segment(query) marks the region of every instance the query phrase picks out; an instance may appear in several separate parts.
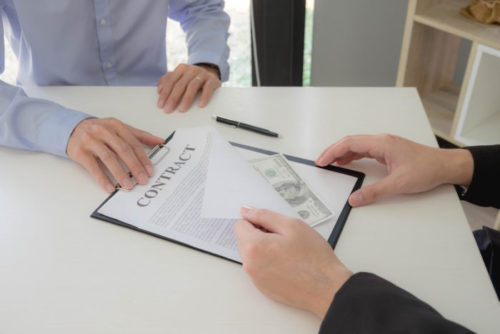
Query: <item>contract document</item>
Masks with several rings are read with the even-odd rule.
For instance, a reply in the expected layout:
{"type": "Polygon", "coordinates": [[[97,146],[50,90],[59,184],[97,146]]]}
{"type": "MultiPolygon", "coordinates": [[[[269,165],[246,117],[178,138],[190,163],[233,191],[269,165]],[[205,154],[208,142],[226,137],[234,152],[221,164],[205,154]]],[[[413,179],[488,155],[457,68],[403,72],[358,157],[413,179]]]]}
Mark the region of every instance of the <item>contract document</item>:
{"type": "MultiPolygon", "coordinates": [[[[250,205],[266,206],[272,210],[289,215],[296,215],[288,203],[268,184],[241,158],[235,154],[232,147],[220,137],[214,129],[209,127],[178,129],[168,143],[151,159],[155,166],[155,174],[146,185],[137,185],[131,191],[119,190],[108,199],[96,212],[101,215],[133,226],[139,229],[236,261],[241,262],[232,226],[237,220],[236,214],[228,218],[223,212],[220,217],[203,218],[201,214],[208,169],[209,158],[212,152],[217,152],[216,156],[221,162],[220,167],[234,171],[218,181],[222,183],[230,183],[236,186],[241,194],[246,194],[250,205]]],[[[223,201],[230,198],[231,194],[217,193],[223,201]]]]}
{"type": "MultiPolygon", "coordinates": [[[[284,157],[274,157],[270,160],[264,160],[261,154],[256,156],[258,168],[246,161],[247,158],[240,154],[211,127],[178,129],[155,154],[151,159],[155,167],[155,173],[147,185],[136,185],[131,191],[117,190],[93,212],[92,217],[131,228],[237,262],[241,262],[233,229],[235,222],[240,219],[239,208],[243,205],[262,207],[290,216],[301,217],[304,210],[312,211],[315,221],[332,218],[334,211],[319,205],[315,197],[306,196],[314,199],[297,206],[301,210],[297,212],[272,183],[260,174],[259,167],[264,173],[272,168],[276,174],[280,173],[279,184],[289,180],[293,174],[289,166],[281,169],[275,166],[282,166],[284,157]]],[[[347,195],[352,190],[352,182],[358,179],[350,177],[347,195]]],[[[314,166],[309,169],[322,170],[314,166]]],[[[328,174],[336,174],[324,170],[328,174]]]]}

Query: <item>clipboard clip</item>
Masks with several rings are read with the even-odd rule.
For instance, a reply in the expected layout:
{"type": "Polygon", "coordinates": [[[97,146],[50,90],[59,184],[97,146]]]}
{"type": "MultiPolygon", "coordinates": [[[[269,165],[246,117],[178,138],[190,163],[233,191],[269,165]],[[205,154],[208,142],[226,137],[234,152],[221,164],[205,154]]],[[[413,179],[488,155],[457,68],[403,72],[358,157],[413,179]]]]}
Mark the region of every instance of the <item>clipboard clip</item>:
{"type": "MultiPolygon", "coordinates": [[[[164,143],[163,143],[156,145],[147,155],[148,157],[151,161],[154,166],[155,166],[163,160],[165,156],[169,153],[170,149],[171,148],[167,147],[164,143]]],[[[119,190],[130,191],[130,190],[122,188],[118,182],[115,185],[115,190],[119,190]]],[[[133,178],[131,172],[128,172],[129,177],[131,178],[135,186],[138,183],[133,178]]]]}
{"type": "Polygon", "coordinates": [[[166,145],[162,143],[157,145],[148,153],[148,157],[155,166],[162,161],[165,156],[169,153],[170,149],[171,148],[166,147],[166,145]],[[156,155],[162,150],[163,148],[163,150],[160,155],[156,155]]]}

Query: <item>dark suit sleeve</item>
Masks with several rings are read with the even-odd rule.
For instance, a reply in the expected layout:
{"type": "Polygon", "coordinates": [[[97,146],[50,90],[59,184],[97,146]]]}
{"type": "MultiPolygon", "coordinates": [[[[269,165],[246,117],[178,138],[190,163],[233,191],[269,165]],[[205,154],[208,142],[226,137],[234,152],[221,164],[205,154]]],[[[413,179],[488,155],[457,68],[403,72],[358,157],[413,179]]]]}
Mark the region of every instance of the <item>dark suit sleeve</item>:
{"type": "Polygon", "coordinates": [[[492,145],[490,146],[478,146],[468,147],[464,148],[471,152],[474,162],[474,169],[472,181],[464,195],[461,196],[462,199],[481,206],[492,206],[500,209],[500,145],[492,145]]]}
{"type": "Polygon", "coordinates": [[[320,334],[333,333],[472,333],[463,327],[442,317],[439,313],[430,306],[404,290],[385,280],[373,274],[367,273],[357,273],[346,282],[337,293],[321,325],[320,334]]]}

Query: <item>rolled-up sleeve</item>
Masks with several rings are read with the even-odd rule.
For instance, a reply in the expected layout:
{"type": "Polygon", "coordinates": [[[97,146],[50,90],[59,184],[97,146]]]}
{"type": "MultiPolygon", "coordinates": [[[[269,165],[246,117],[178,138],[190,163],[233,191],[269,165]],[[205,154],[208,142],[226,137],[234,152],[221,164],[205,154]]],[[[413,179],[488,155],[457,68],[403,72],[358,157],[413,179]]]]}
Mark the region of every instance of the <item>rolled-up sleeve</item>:
{"type": "Polygon", "coordinates": [[[230,19],[227,13],[224,12],[224,1],[220,0],[171,0],[169,8],[169,17],[179,22],[186,35],[186,40],[188,48],[188,64],[205,63],[211,63],[217,65],[220,71],[222,81],[227,81],[229,74],[229,66],[228,62],[229,54],[229,48],[227,42],[230,19]]]}

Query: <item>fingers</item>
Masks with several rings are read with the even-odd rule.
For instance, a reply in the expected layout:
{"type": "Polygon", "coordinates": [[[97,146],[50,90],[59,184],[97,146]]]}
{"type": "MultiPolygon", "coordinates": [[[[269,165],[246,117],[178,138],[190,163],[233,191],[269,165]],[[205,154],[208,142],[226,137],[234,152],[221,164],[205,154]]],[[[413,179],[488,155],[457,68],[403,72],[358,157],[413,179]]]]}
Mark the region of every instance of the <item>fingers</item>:
{"type": "Polygon", "coordinates": [[[395,186],[394,178],[390,175],[383,179],[371,185],[366,186],[353,193],[349,198],[349,204],[354,207],[357,207],[369,204],[381,198],[386,197],[393,194],[397,192],[397,188],[395,186]]]}
{"type": "Polygon", "coordinates": [[[107,193],[111,193],[115,190],[115,186],[114,186],[109,178],[104,171],[103,168],[95,158],[87,154],[80,162],[81,164],[91,175],[107,193]]]}
{"type": "Polygon", "coordinates": [[[365,156],[366,155],[357,153],[350,152],[345,155],[337,159],[336,162],[339,165],[345,165],[355,160],[358,160],[365,157],[365,156]]]}
{"type": "Polygon", "coordinates": [[[135,179],[139,184],[146,184],[150,175],[149,171],[153,172],[153,168],[151,163],[147,157],[140,143],[132,133],[118,120],[110,120],[111,131],[100,131],[97,135],[97,145],[93,147],[94,151],[101,160],[111,172],[120,185],[128,189],[133,188],[133,182],[120,164],[119,159],[123,161],[135,179]]]}
{"type": "Polygon", "coordinates": [[[210,100],[215,90],[219,88],[221,84],[219,80],[209,79],[205,84],[199,101],[198,106],[202,108],[206,106],[210,100]]]}
{"type": "Polygon", "coordinates": [[[194,76],[186,75],[176,83],[173,90],[167,100],[167,106],[168,112],[174,111],[178,103],[179,105],[179,112],[186,112],[193,102],[193,100],[198,92],[198,91],[206,79],[198,75],[194,76]]]}
{"type": "Polygon", "coordinates": [[[316,164],[320,166],[325,166],[338,161],[345,164],[355,159],[359,159],[363,157],[370,157],[379,158],[383,156],[385,147],[384,142],[384,135],[355,135],[353,136],[348,136],[333,144],[326,148],[316,161],[316,164]]]}
{"type": "Polygon", "coordinates": [[[249,222],[245,220],[240,220],[234,224],[234,231],[237,239],[239,252],[241,254],[245,263],[246,256],[249,248],[253,245],[259,240],[260,240],[265,233],[260,230],[253,225],[249,222]]]}
{"type": "Polygon", "coordinates": [[[240,210],[241,215],[245,219],[258,227],[262,228],[272,233],[285,234],[287,230],[291,223],[295,221],[296,219],[286,216],[280,214],[266,209],[257,209],[243,206],[240,210]]]}
{"type": "Polygon", "coordinates": [[[167,108],[166,104],[167,100],[171,93],[176,82],[180,79],[182,75],[182,71],[176,71],[172,72],[167,73],[159,79],[158,88],[159,97],[158,102],[158,108],[163,109],[167,112],[172,112],[174,108],[167,108]]]}
{"type": "Polygon", "coordinates": [[[155,146],[160,144],[164,142],[164,139],[160,137],[153,135],[150,133],[127,125],[127,127],[139,141],[146,145],[151,146],[155,146]]]}
{"type": "Polygon", "coordinates": [[[134,185],[128,173],[125,171],[120,162],[117,155],[114,152],[101,142],[97,141],[93,141],[89,147],[89,149],[95,157],[99,158],[102,162],[108,169],[111,173],[115,179],[123,188],[128,189],[132,189],[134,185]]]}
{"type": "Polygon", "coordinates": [[[134,183],[127,170],[123,167],[122,161],[139,184],[146,184],[154,172],[152,163],[148,158],[141,144],[140,139],[153,143],[162,142],[161,139],[143,131],[132,128],[115,119],[87,119],[76,126],[68,142],[67,151],[70,158],[84,166],[106,191],[111,192],[112,185],[103,168],[107,168],[118,183],[125,189],[133,189],[134,183]]]}
{"type": "Polygon", "coordinates": [[[210,99],[213,93],[220,85],[220,81],[217,76],[201,66],[181,64],[174,71],[166,74],[158,80],[158,90],[159,94],[158,103],[158,107],[162,109],[167,113],[171,113],[179,106],[179,112],[186,112],[191,106],[199,91],[202,90],[202,96],[200,99],[199,106],[202,107],[206,105],[210,99]]]}
{"type": "Polygon", "coordinates": [[[123,159],[129,169],[137,180],[139,184],[146,184],[148,180],[148,176],[152,176],[154,172],[153,164],[152,164],[140,142],[136,136],[130,131],[126,128],[120,128],[118,132],[119,136],[125,140],[123,141],[129,145],[133,152],[128,152],[134,154],[127,154],[127,158],[123,159]],[[148,175],[143,174],[145,171],[148,175]]]}
{"type": "Polygon", "coordinates": [[[173,95],[177,92],[175,89],[172,95],[172,98],[177,99],[181,99],[179,106],[179,112],[186,112],[191,106],[198,92],[204,84],[206,80],[199,75],[194,76],[196,77],[190,79],[183,93],[180,97],[173,95]]]}

